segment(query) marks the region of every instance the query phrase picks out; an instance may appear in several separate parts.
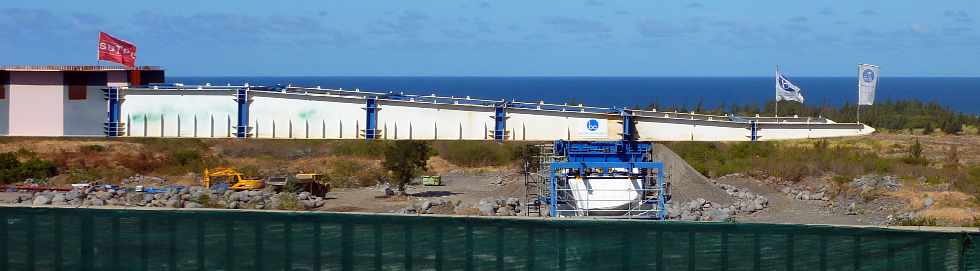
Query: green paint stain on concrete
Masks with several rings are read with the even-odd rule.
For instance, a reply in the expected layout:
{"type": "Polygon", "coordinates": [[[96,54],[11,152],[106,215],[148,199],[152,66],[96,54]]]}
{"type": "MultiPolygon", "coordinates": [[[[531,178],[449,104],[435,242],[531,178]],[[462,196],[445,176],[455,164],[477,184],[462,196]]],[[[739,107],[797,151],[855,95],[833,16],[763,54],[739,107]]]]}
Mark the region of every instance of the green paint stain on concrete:
{"type": "Polygon", "coordinates": [[[298,113],[298,117],[302,120],[308,120],[315,115],[316,115],[316,110],[314,109],[308,109],[301,111],[298,113]]]}

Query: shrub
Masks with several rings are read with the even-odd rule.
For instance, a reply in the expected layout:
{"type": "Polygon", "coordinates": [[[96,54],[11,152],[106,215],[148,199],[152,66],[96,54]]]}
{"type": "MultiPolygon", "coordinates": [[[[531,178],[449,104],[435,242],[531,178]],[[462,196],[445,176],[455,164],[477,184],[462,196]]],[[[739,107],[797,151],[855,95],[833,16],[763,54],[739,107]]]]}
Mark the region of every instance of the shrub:
{"type": "Polygon", "coordinates": [[[903,218],[898,220],[893,224],[900,226],[939,226],[936,218],[917,217],[915,218],[903,218]]]}
{"type": "Polygon", "coordinates": [[[906,155],[903,159],[906,164],[919,165],[926,165],[930,162],[922,156],[923,149],[918,139],[915,139],[914,143],[910,145],[906,155]]]}
{"type": "Polygon", "coordinates": [[[18,182],[28,178],[41,179],[46,179],[57,174],[57,168],[53,162],[35,157],[30,158],[24,162],[19,161],[16,154],[8,152],[6,153],[0,153],[0,181],[5,183],[18,182]]]}
{"type": "Polygon", "coordinates": [[[4,183],[9,183],[17,181],[19,178],[19,173],[20,163],[17,159],[16,155],[12,153],[6,152],[8,153],[0,153],[0,180],[4,183]]]}
{"type": "Polygon", "coordinates": [[[201,163],[202,159],[200,152],[196,150],[186,149],[182,149],[172,152],[169,156],[169,161],[174,164],[182,166],[195,165],[201,163]]]}
{"type": "Polygon", "coordinates": [[[962,123],[959,122],[954,120],[948,120],[943,123],[941,128],[944,133],[950,135],[955,135],[961,132],[962,132],[962,123]]]}
{"type": "Polygon", "coordinates": [[[935,128],[933,127],[931,122],[926,122],[926,124],[924,125],[922,134],[927,135],[931,134],[934,132],[935,128]]]}
{"type": "Polygon", "coordinates": [[[281,193],[279,197],[279,209],[284,210],[299,210],[303,209],[295,193],[281,193]]]}
{"type": "Polygon", "coordinates": [[[422,141],[407,140],[403,141],[395,141],[389,144],[385,149],[383,166],[388,171],[391,178],[398,186],[398,190],[403,193],[407,184],[415,177],[419,176],[427,167],[427,162],[433,152],[428,142],[422,141]]]}

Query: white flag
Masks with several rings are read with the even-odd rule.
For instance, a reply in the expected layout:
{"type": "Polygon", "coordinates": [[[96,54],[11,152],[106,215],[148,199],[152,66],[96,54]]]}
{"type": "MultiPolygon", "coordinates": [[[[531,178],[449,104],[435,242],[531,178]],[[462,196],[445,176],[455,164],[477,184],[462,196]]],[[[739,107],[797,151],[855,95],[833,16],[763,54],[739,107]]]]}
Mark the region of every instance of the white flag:
{"type": "Polygon", "coordinates": [[[874,65],[866,64],[859,65],[858,83],[859,94],[858,105],[872,105],[874,101],[876,88],[879,76],[879,67],[874,65]]]}
{"type": "Polygon", "coordinates": [[[804,102],[804,98],[801,92],[800,88],[791,82],[784,76],[780,73],[777,72],[776,89],[776,97],[777,101],[787,100],[788,101],[796,101],[802,103],[804,102]]]}

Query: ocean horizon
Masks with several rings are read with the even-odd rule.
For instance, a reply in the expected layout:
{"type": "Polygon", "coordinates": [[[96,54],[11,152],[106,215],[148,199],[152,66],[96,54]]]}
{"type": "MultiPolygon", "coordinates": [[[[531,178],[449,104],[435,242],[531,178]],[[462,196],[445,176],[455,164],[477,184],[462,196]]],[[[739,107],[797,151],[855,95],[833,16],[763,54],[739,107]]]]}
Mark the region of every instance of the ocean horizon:
{"type": "MultiPolygon", "coordinates": [[[[503,99],[530,102],[565,103],[607,107],[646,107],[652,104],[693,108],[700,102],[705,109],[712,109],[722,105],[728,108],[733,105],[761,105],[774,99],[774,77],[634,77],[536,76],[516,77],[494,76],[173,76],[166,79],[170,83],[225,85],[223,84],[282,85],[351,89],[423,95],[436,94],[442,96],[469,97],[496,100],[503,99]]],[[[876,92],[876,102],[913,99],[928,102],[935,102],[963,113],[980,114],[980,77],[882,77],[876,92]]],[[[808,105],[825,105],[839,106],[845,103],[854,104],[857,100],[857,77],[789,77],[792,81],[800,87],[808,105]]]]}

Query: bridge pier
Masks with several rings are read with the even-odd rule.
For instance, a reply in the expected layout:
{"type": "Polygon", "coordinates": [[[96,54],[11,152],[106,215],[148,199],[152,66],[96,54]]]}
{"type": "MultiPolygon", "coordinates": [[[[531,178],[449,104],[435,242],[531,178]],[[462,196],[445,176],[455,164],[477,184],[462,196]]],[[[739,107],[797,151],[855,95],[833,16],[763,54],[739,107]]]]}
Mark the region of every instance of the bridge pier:
{"type": "Polygon", "coordinates": [[[377,129],[378,125],[378,112],[380,109],[377,103],[377,97],[366,97],[366,106],[364,109],[366,112],[365,128],[363,132],[365,139],[370,140],[377,139],[378,137],[379,130],[377,129]]]}
{"type": "Polygon", "coordinates": [[[125,124],[121,120],[121,104],[123,100],[120,94],[120,88],[112,87],[103,90],[108,105],[107,114],[107,121],[104,126],[104,132],[107,137],[116,137],[123,136],[123,131],[125,124]]]}
{"type": "Polygon", "coordinates": [[[237,102],[237,125],[235,128],[235,136],[238,138],[248,138],[251,134],[251,127],[248,126],[249,116],[249,107],[252,101],[251,96],[247,88],[238,88],[236,93],[235,101],[237,102]]]}
{"type": "Polygon", "coordinates": [[[501,143],[507,139],[506,122],[507,117],[506,112],[507,103],[505,101],[501,103],[495,104],[495,109],[494,118],[495,124],[493,132],[493,138],[495,142],[501,143]]]}

